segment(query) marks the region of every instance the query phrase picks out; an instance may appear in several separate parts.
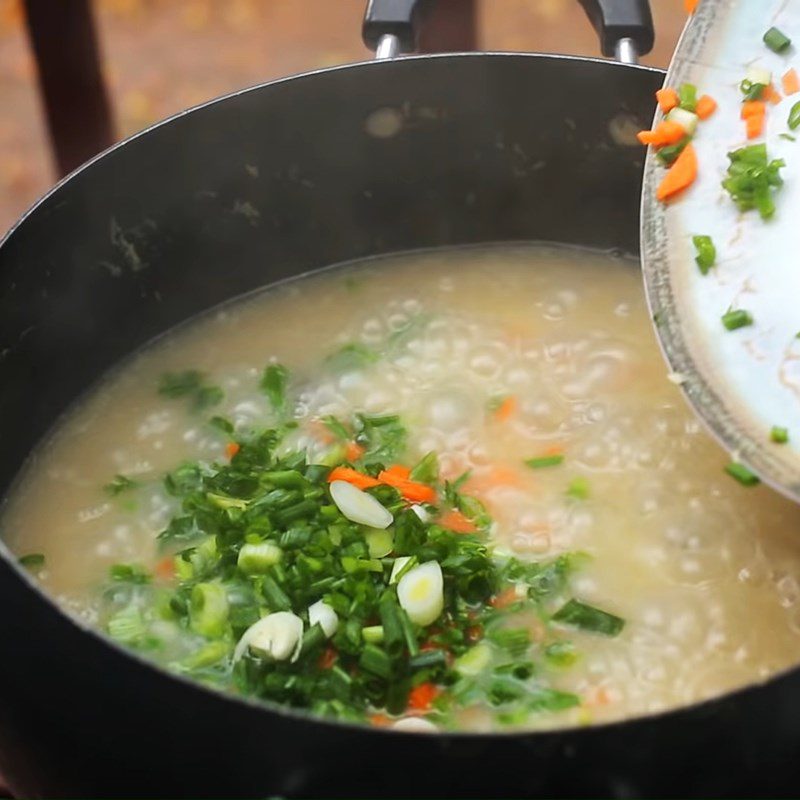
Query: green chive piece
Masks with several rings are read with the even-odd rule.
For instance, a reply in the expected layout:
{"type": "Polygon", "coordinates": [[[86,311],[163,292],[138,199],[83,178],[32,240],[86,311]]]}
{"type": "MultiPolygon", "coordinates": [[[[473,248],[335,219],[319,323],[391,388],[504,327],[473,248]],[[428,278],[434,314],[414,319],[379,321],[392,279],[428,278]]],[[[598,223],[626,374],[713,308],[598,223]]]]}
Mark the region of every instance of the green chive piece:
{"type": "Polygon", "coordinates": [[[656,154],[658,159],[665,165],[672,165],[677,158],[691,140],[691,136],[687,136],[672,145],[668,145],[661,148],[656,154]]]}
{"type": "Polygon", "coordinates": [[[770,437],[771,441],[778,444],[786,444],[789,440],[789,435],[788,428],[779,426],[774,426],[771,428],[770,437]]]}
{"type": "Polygon", "coordinates": [[[791,130],[796,130],[800,125],[800,101],[796,102],[790,110],[788,121],[788,125],[791,130]]]}
{"type": "Polygon", "coordinates": [[[23,555],[18,558],[18,563],[23,566],[29,569],[37,569],[43,567],[45,563],[45,556],[41,553],[32,553],[23,555]]]}
{"type": "Polygon", "coordinates": [[[553,454],[545,456],[531,458],[524,461],[527,466],[533,469],[545,468],[559,465],[563,463],[564,459],[564,454],[553,454]]]}
{"type": "Polygon", "coordinates": [[[246,543],[242,545],[237,558],[237,566],[244,573],[250,575],[266,573],[271,567],[280,562],[283,552],[280,547],[271,542],[260,542],[258,543],[246,543]]]}
{"type": "Polygon", "coordinates": [[[372,644],[379,644],[383,642],[384,638],[384,628],[380,625],[375,625],[362,628],[362,637],[365,642],[372,644]]]}
{"type": "Polygon", "coordinates": [[[566,491],[566,495],[571,498],[577,500],[584,500],[588,499],[590,493],[589,482],[587,478],[581,476],[573,479],[568,485],[566,491]]]}
{"type": "Polygon", "coordinates": [[[731,309],[721,316],[721,320],[724,326],[728,331],[732,331],[744,327],[752,325],[754,321],[752,315],[747,311],[743,309],[731,309]]]}
{"type": "Polygon", "coordinates": [[[767,47],[776,53],[783,53],[788,50],[791,45],[791,40],[781,31],[775,27],[772,27],[763,34],[763,40],[767,47]]]}
{"type": "Polygon", "coordinates": [[[744,465],[738,462],[731,462],[725,466],[725,472],[744,486],[751,487],[758,485],[761,481],[755,474],[744,465]]]}
{"type": "Polygon", "coordinates": [[[765,143],[744,147],[727,154],[730,161],[726,178],[721,183],[741,211],[756,209],[764,220],[771,218],[775,211],[773,193],[784,184],[779,170],[786,165],[782,159],[769,160],[765,143]]]}
{"type": "Polygon", "coordinates": [[[571,599],[553,615],[552,620],[584,630],[612,637],[618,635],[623,629],[625,625],[625,620],[617,616],[590,605],[582,603],[576,599],[571,599]]]}
{"type": "MultiPolygon", "coordinates": [[[[779,138],[785,139],[785,140],[793,142],[796,142],[796,137],[786,133],[781,133],[780,135],[779,133],[779,138]]],[[[798,124],[800,124],[800,114],[798,114],[798,124]]]]}
{"type": "Polygon", "coordinates": [[[715,246],[710,236],[704,235],[696,235],[691,238],[697,253],[695,259],[700,271],[703,275],[707,275],[710,269],[715,263],[717,254],[715,246]]]}
{"type": "Polygon", "coordinates": [[[683,109],[692,112],[696,112],[697,100],[697,88],[695,85],[688,83],[682,83],[678,90],[679,100],[679,106],[683,109]]]}
{"type": "Polygon", "coordinates": [[[190,605],[190,620],[192,629],[197,633],[208,638],[216,638],[221,637],[224,631],[228,616],[228,602],[225,590],[219,583],[198,583],[192,589],[190,605]]]}
{"type": "Polygon", "coordinates": [[[111,482],[103,486],[103,490],[112,497],[120,494],[124,492],[135,488],[139,486],[139,482],[118,473],[111,482]]]}
{"type": "Polygon", "coordinates": [[[283,366],[279,364],[273,364],[266,367],[263,373],[260,383],[260,387],[267,397],[274,411],[281,411],[284,407],[286,398],[285,396],[289,375],[288,370],[283,366]]]}
{"type": "Polygon", "coordinates": [[[766,86],[765,84],[758,83],[754,83],[746,79],[740,83],[740,89],[743,95],[743,101],[752,101],[760,99],[766,86]]]}

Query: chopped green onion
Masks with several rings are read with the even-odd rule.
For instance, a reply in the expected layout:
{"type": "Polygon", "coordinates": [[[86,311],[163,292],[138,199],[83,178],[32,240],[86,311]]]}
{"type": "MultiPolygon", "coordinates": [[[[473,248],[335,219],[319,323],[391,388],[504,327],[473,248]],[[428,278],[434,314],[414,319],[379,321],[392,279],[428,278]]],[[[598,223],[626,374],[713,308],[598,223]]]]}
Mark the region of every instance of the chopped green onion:
{"type": "Polygon", "coordinates": [[[365,642],[373,644],[378,644],[384,642],[384,628],[380,625],[375,625],[362,628],[362,637],[365,642]]]}
{"type": "Polygon", "coordinates": [[[417,464],[411,471],[409,477],[411,480],[429,484],[435,483],[439,477],[439,463],[437,454],[434,452],[428,452],[417,464]]]}
{"type": "Polygon", "coordinates": [[[555,621],[591,632],[597,633],[608,636],[616,636],[624,629],[625,622],[622,618],[587,604],[582,603],[577,600],[571,599],[551,617],[555,621]]]}
{"type": "Polygon", "coordinates": [[[123,475],[119,474],[110,482],[102,487],[104,491],[111,496],[116,496],[126,491],[130,490],[139,486],[139,483],[123,475]]]}
{"type": "Polygon", "coordinates": [[[41,553],[32,553],[23,555],[18,558],[18,563],[23,566],[30,569],[40,568],[44,566],[45,562],[45,556],[41,553]]]}
{"type": "Polygon", "coordinates": [[[284,407],[286,398],[285,395],[289,374],[287,369],[283,366],[279,364],[272,364],[265,368],[260,383],[260,387],[267,397],[274,411],[281,411],[284,407]]]}
{"type": "Polygon", "coordinates": [[[189,670],[201,669],[213,665],[217,663],[227,656],[230,650],[228,643],[223,640],[217,640],[205,644],[193,653],[180,662],[180,667],[189,670]]]}
{"type": "Polygon", "coordinates": [[[751,487],[758,485],[761,481],[756,475],[743,464],[736,462],[731,462],[725,466],[725,472],[744,486],[751,487]]]}
{"type": "Polygon", "coordinates": [[[159,394],[170,399],[188,398],[193,411],[201,411],[222,401],[224,394],[221,388],[205,383],[205,375],[197,370],[188,370],[176,373],[170,372],[163,374],[160,379],[158,389],[159,394]]]}
{"type": "Polygon", "coordinates": [[[107,624],[107,629],[110,636],[120,643],[133,645],[141,642],[146,634],[146,627],[140,610],[134,606],[128,606],[118,612],[110,618],[107,624]]]}
{"type": "Polygon", "coordinates": [[[549,455],[527,459],[523,462],[530,468],[537,469],[560,465],[564,460],[564,454],[553,454],[549,455]]]}
{"type": "Polygon", "coordinates": [[[691,112],[695,112],[697,103],[697,88],[695,85],[688,83],[683,83],[679,88],[678,92],[680,108],[691,112]]]}
{"type": "Polygon", "coordinates": [[[791,40],[781,31],[775,27],[772,27],[763,34],[763,41],[769,49],[776,53],[784,53],[791,45],[791,40]]]}
{"type": "Polygon", "coordinates": [[[359,661],[359,665],[364,669],[382,678],[389,679],[392,674],[392,664],[390,658],[384,650],[373,644],[366,644],[363,649],[359,661]]]}
{"type": "Polygon", "coordinates": [[[513,655],[517,656],[521,655],[527,650],[531,643],[530,631],[525,628],[504,628],[491,631],[487,634],[487,638],[499,647],[508,651],[513,655]]]}
{"type": "Polygon", "coordinates": [[[782,444],[788,443],[789,439],[789,435],[788,428],[779,426],[774,426],[771,428],[770,437],[771,441],[775,443],[782,444]]]}
{"type": "Polygon", "coordinates": [[[219,583],[198,583],[192,589],[190,604],[190,621],[192,629],[201,635],[211,638],[219,637],[223,634],[227,620],[229,607],[225,590],[219,583]]]}
{"type": "Polygon", "coordinates": [[[788,125],[791,130],[796,130],[800,125],[800,101],[793,105],[790,111],[788,119],[788,125]]]}
{"type": "Polygon", "coordinates": [[[584,500],[588,499],[590,492],[590,486],[587,478],[580,476],[573,479],[568,485],[566,491],[566,495],[571,498],[577,500],[584,500]]]}
{"type": "Polygon", "coordinates": [[[242,572],[249,575],[265,573],[281,560],[283,552],[281,548],[271,542],[261,542],[257,543],[245,543],[240,549],[237,560],[237,565],[242,572]]]}
{"type": "Polygon", "coordinates": [[[740,90],[744,96],[742,101],[754,101],[760,99],[766,86],[766,84],[755,82],[745,79],[740,84],[740,90]]]}
{"type": "Polygon", "coordinates": [[[445,651],[441,649],[431,649],[420,653],[409,659],[409,667],[413,670],[428,669],[447,666],[447,655],[445,651]]]}
{"type": "Polygon", "coordinates": [[[721,316],[721,320],[724,326],[728,331],[732,331],[744,327],[752,325],[754,321],[752,315],[747,311],[743,309],[731,309],[721,316]]]}
{"type": "Polygon", "coordinates": [[[566,639],[552,643],[546,647],[544,652],[545,658],[549,664],[561,668],[571,667],[577,660],[578,656],[574,644],[566,639]]]}
{"type": "Polygon", "coordinates": [[[695,260],[701,273],[707,275],[711,267],[714,266],[716,259],[716,248],[710,236],[704,235],[696,235],[691,238],[697,253],[695,260]]]}
{"type": "Polygon", "coordinates": [[[741,211],[757,209],[764,220],[773,217],[775,209],[772,193],[784,184],[779,170],[786,165],[782,158],[769,161],[765,143],[741,148],[727,154],[730,161],[726,178],[721,183],[741,211]]]}
{"type": "Polygon", "coordinates": [[[111,566],[109,571],[111,580],[117,582],[125,582],[135,584],[147,584],[150,580],[150,575],[143,567],[133,564],[116,564],[111,566]]]}
{"type": "Polygon", "coordinates": [[[365,533],[365,538],[367,543],[369,554],[372,559],[379,559],[388,555],[392,552],[394,544],[394,537],[392,529],[381,529],[369,528],[365,533]]]}
{"type": "Polygon", "coordinates": [[[691,137],[687,136],[674,144],[665,146],[659,149],[656,155],[659,160],[666,165],[671,165],[677,158],[686,146],[691,141],[691,137]]]}
{"type": "MultiPolygon", "coordinates": [[[[778,137],[789,141],[796,142],[796,137],[786,133],[781,133],[778,137]]],[[[797,124],[800,125],[800,104],[798,105],[799,109],[798,113],[797,124]]]]}

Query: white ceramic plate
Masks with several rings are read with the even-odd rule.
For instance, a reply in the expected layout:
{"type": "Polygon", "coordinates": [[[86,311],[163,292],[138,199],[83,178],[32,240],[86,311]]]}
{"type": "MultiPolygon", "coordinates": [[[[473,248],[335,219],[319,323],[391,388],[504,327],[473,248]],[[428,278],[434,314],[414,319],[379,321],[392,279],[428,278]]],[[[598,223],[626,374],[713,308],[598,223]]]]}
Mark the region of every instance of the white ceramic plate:
{"type": "Polygon", "coordinates": [[[794,499],[800,500],[800,318],[800,129],[797,142],[784,140],[790,108],[800,100],[800,93],[783,99],[779,105],[768,105],[766,137],[748,143],[740,116],[742,96],[739,86],[750,64],[757,63],[772,71],[775,88],[781,89],[781,76],[792,66],[800,72],[800,0],[703,0],[683,35],[665,83],[674,87],[688,81],[717,100],[720,108],[709,120],[700,123],[694,142],[699,162],[699,180],[668,207],[656,201],[655,192],[664,172],[652,152],[647,155],[642,204],[642,257],[647,294],[665,357],[690,402],[735,459],[746,464],[763,479],[794,499]],[[775,196],[777,210],[773,219],[764,223],[756,210],[741,214],[721,184],[729,163],[728,151],[766,140],[769,158],[784,158],[784,186],[775,196]],[[695,263],[691,235],[710,234],[717,248],[717,265],[703,277],[695,263]],[[721,323],[721,315],[731,307],[748,309],[755,319],[754,325],[728,333],[721,323]],[[794,41],[787,55],[775,54],[762,43],[763,33],[774,24],[794,41]],[[782,446],[769,441],[772,425],[789,428],[790,442],[782,446]]]}

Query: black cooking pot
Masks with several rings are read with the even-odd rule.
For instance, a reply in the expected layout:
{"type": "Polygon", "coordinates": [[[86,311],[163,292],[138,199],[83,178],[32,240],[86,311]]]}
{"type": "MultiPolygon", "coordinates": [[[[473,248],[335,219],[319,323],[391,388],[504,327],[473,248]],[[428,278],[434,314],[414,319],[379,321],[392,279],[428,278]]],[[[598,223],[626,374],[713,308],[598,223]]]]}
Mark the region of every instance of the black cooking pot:
{"type": "MultiPolygon", "coordinates": [[[[63,182],[28,213],[0,245],[0,492],[6,492],[22,463],[62,412],[118,360],[177,323],[242,292],[338,262],[402,250],[503,241],[540,240],[636,253],[642,150],[630,145],[630,129],[648,124],[662,72],[604,61],[543,55],[467,54],[396,59],[320,71],[253,88],[184,113],[110,150],[63,182]]],[[[403,734],[330,722],[225,696],[160,671],[64,615],[0,547],[0,768],[20,797],[283,796],[691,796],[796,794],[800,744],[800,672],[688,709],[607,726],[533,734],[403,734]]],[[[641,1],[588,2],[609,52],[648,48],[652,35],[641,1]]],[[[368,36],[386,50],[409,39],[408,0],[393,1],[389,10],[401,16],[386,28],[379,3],[373,4],[368,36]]]]}

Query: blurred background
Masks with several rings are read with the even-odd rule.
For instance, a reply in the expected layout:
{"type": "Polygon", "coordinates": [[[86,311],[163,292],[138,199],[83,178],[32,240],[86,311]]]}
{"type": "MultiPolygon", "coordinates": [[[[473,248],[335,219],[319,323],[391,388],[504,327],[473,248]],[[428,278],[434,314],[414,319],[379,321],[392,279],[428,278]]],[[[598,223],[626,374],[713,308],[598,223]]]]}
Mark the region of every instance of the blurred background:
{"type": "MultiPolygon", "coordinates": [[[[297,72],[371,57],[360,39],[360,23],[366,0],[27,0],[0,0],[0,234],[59,177],[59,172],[105,146],[182,109],[236,89],[297,72]],[[85,30],[72,30],[70,16],[79,6],[91,14],[106,102],[99,110],[89,91],[65,73],[64,61],[87,65],[85,30]],[[52,147],[29,28],[34,29],[39,59],[51,59],[50,113],[63,116],[62,125],[73,132],[62,138],[60,159],[52,147]]],[[[597,40],[576,0],[439,0],[435,23],[424,34],[423,49],[428,51],[469,49],[562,52],[599,56],[597,40]]],[[[685,20],[683,0],[651,0],[657,32],[656,48],[643,62],[666,67],[685,20]]]]}

